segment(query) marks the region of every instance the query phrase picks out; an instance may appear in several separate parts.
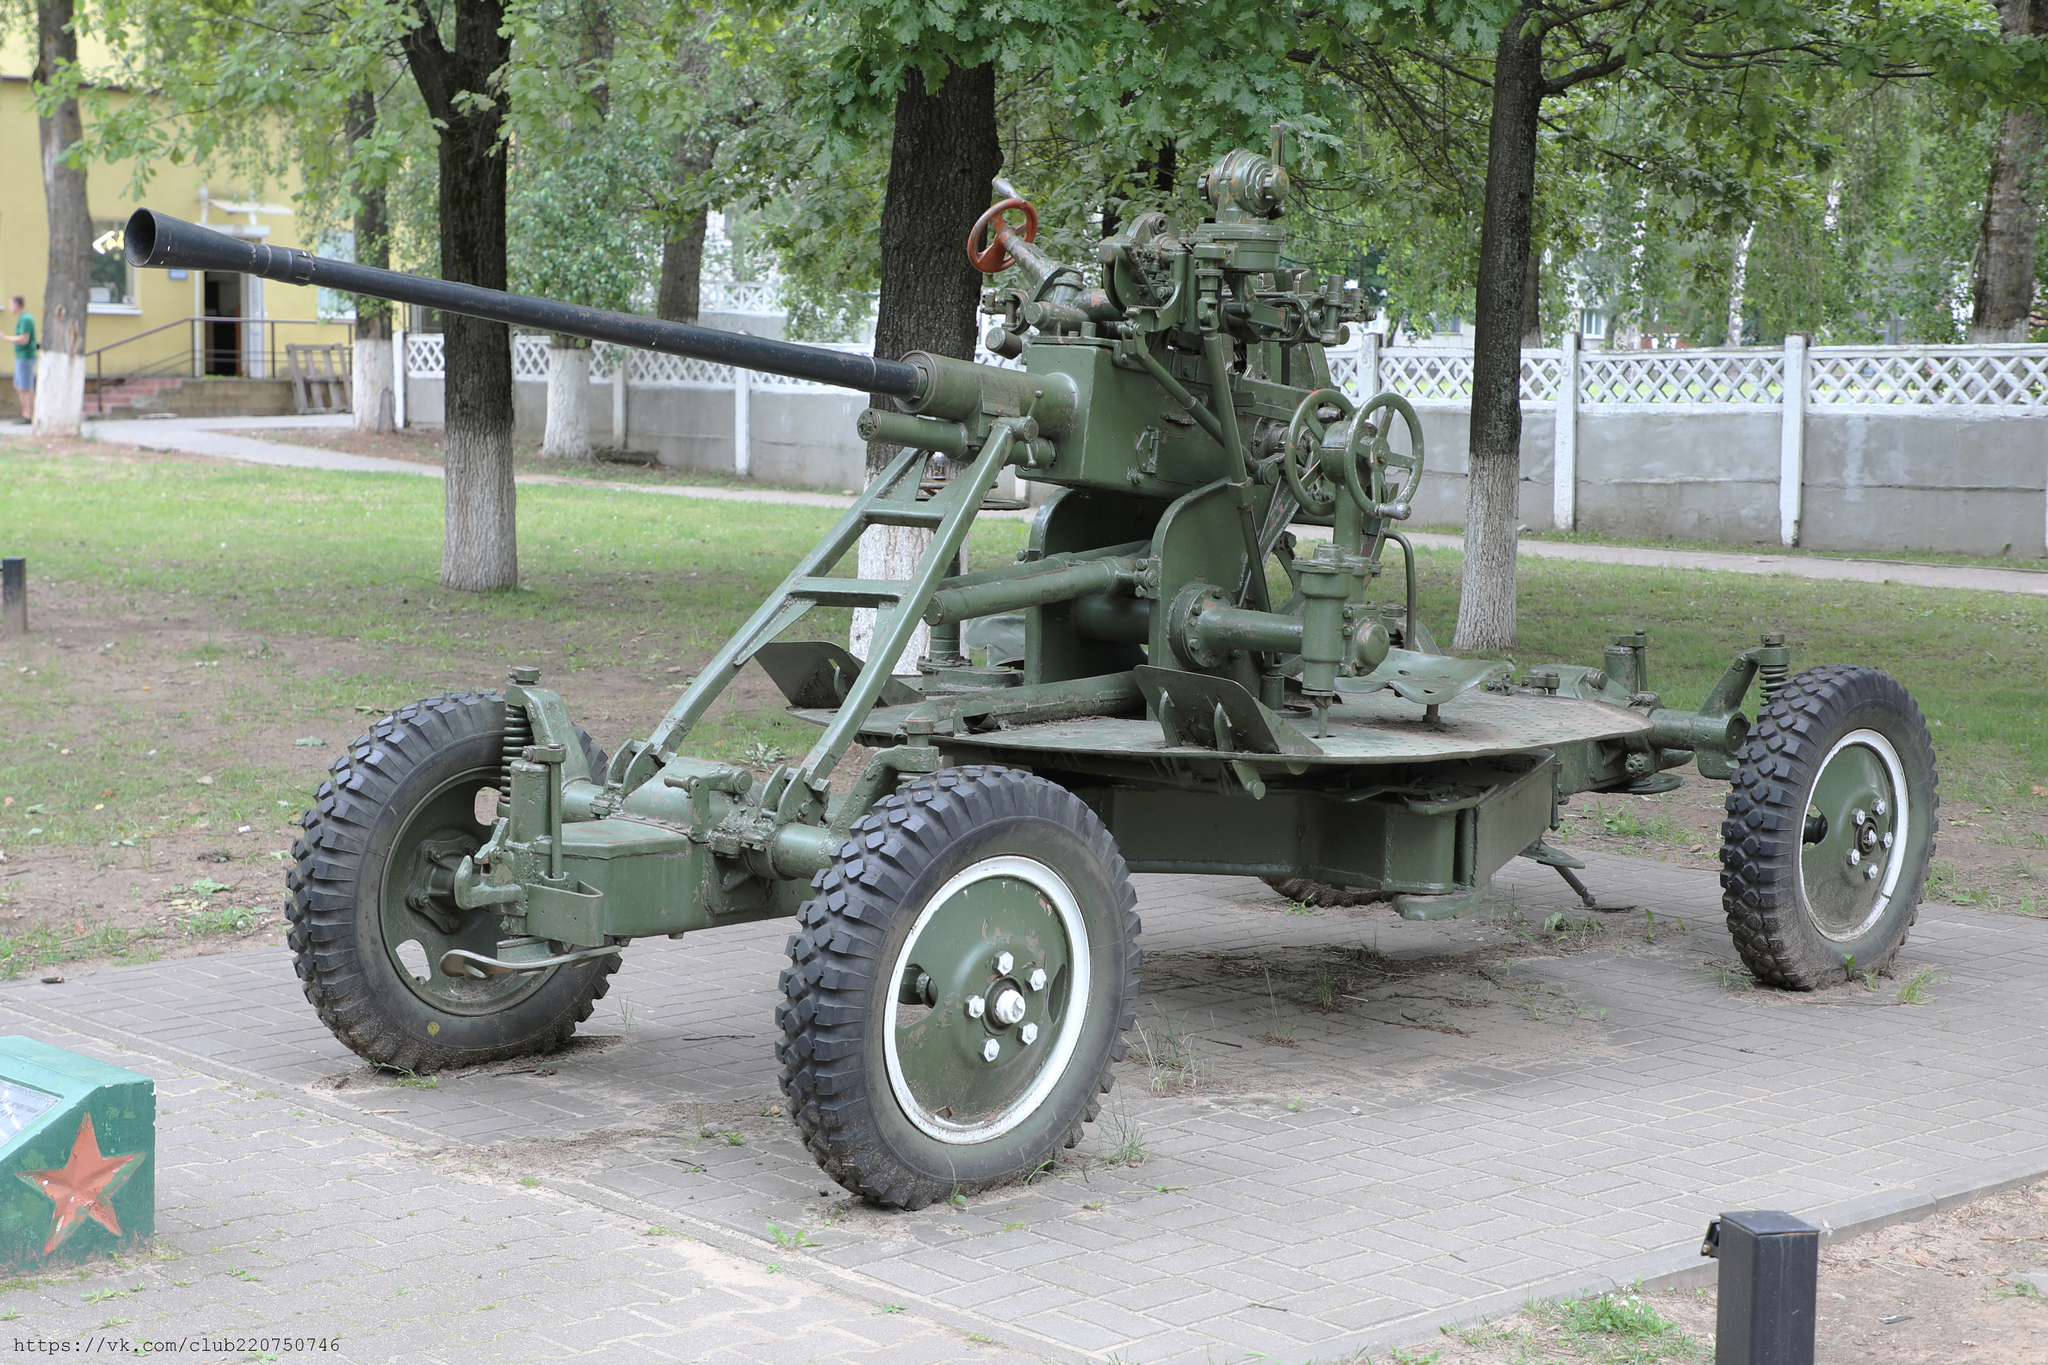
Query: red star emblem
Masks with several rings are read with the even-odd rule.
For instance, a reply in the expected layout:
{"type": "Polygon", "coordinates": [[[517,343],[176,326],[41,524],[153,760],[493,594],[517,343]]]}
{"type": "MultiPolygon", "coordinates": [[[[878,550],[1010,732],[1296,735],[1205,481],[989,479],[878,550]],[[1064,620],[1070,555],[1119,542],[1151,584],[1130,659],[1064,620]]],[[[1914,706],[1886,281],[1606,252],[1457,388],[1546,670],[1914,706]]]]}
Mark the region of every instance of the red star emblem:
{"type": "Polygon", "coordinates": [[[83,1117],[67,1164],[61,1169],[16,1172],[18,1177],[53,1200],[53,1226],[42,1254],[49,1255],[89,1216],[118,1236],[122,1232],[109,1199],[131,1175],[146,1153],[103,1155],[100,1151],[90,1113],[83,1117]]]}

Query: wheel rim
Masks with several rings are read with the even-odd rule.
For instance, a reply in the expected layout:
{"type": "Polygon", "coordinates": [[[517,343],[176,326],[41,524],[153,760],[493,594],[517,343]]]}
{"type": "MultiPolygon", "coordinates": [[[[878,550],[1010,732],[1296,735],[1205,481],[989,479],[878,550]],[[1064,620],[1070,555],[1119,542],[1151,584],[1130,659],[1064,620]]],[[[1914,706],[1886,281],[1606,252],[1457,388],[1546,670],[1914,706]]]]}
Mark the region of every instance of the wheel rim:
{"type": "Polygon", "coordinates": [[[1043,863],[1018,855],[981,859],[951,879],[925,903],[885,979],[893,988],[882,1020],[889,1085],[902,1112],[920,1131],[944,1143],[966,1145],[996,1140],[1024,1122],[1038,1109],[1064,1072],[1080,1039],[1090,995],[1089,929],[1067,881],[1043,863]]]}
{"type": "Polygon", "coordinates": [[[421,1001],[452,1014],[493,1014],[540,988],[556,969],[479,979],[444,975],[439,965],[445,953],[456,948],[507,960],[550,955],[549,944],[527,939],[510,942],[503,939],[495,906],[463,911],[452,899],[453,867],[481,846],[487,831],[475,819],[479,790],[497,787],[497,773],[493,769],[473,772],[442,785],[413,808],[393,842],[382,878],[379,899],[379,925],[383,949],[398,977],[421,1001]]]}
{"type": "Polygon", "coordinates": [[[1907,857],[1913,818],[1903,764],[1894,745],[1876,730],[1858,729],[1839,739],[1820,764],[1809,798],[1798,861],[1807,914],[1818,931],[1835,942],[1851,942],[1866,933],[1888,910],[1907,857]]]}

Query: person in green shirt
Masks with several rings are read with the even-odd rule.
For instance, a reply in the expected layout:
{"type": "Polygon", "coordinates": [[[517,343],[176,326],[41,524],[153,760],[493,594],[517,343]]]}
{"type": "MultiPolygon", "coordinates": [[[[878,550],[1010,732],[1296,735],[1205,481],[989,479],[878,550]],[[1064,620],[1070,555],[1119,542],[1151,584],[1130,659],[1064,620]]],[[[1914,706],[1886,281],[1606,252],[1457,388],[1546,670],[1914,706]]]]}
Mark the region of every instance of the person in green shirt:
{"type": "Polygon", "coordinates": [[[22,415],[20,421],[32,420],[36,365],[38,350],[35,318],[26,311],[24,296],[14,295],[9,299],[9,310],[19,316],[14,332],[3,339],[15,346],[14,383],[22,415]]]}

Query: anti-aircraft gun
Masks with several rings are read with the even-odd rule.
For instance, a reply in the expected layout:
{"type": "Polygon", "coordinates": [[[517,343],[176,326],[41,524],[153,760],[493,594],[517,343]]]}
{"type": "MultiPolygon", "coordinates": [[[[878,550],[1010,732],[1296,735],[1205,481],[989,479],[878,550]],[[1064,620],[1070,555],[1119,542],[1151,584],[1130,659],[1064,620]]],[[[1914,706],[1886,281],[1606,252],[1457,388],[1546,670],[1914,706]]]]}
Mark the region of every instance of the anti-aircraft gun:
{"type": "Polygon", "coordinates": [[[1904,688],[1873,668],[1823,667],[1793,676],[1782,636],[1738,652],[1697,710],[1667,707],[1652,687],[1646,636],[1618,633],[1598,666],[1531,668],[1446,656],[1417,614],[1414,551],[1401,531],[1425,468],[1422,426],[1397,394],[1353,398],[1333,377],[1326,351],[1362,313],[1357,295],[1289,264],[1279,219],[1289,182],[1275,159],[1235,150],[1202,177],[1210,218],[1183,231],[1148,213],[1102,244],[1092,269],[1056,261],[1035,246],[1036,211],[1007,187],[967,240],[979,268],[1017,281],[990,296],[990,348],[1019,369],[926,354],[879,360],[407,276],[238,240],[143,209],[125,231],[130,262],[250,273],[806,378],[895,399],[859,418],[860,435],[903,449],[702,670],[652,732],[606,757],[532,668],[514,668],[508,687],[429,698],[380,721],[336,762],[294,847],[290,940],[307,996],[339,1038],[371,1062],[422,1072],[551,1050],[587,1016],[633,939],[795,915],[778,1016],[781,1083],[810,1149],[835,1180],[879,1202],[907,1207],[1034,1170],[1093,1118],[1133,1021],[1140,950],[1130,871],[1258,875],[1298,896],[1384,900],[1410,920],[1459,915],[1480,905],[1492,874],[1517,855],[1556,867],[1592,906],[1573,857],[1545,840],[1573,793],[1668,791],[1682,765],[1731,784],[1722,855],[1729,921],[1745,963],[1766,984],[1803,989],[1890,962],[1914,917],[1934,844],[1935,770],[1925,724],[1904,688]],[[766,775],[685,752],[691,730],[747,663],[760,664],[819,736],[807,755],[766,775]],[[1051,487],[1014,565],[955,573],[971,525],[1005,470],[1051,487]],[[927,529],[931,541],[905,579],[883,582],[829,574],[869,527],[927,529]],[[818,605],[878,611],[869,663],[833,642],[780,638],[818,605]],[[1022,661],[964,657],[963,623],[1021,614],[1022,661]],[[921,621],[933,629],[914,678],[891,673],[921,621]],[[1404,561],[1398,601],[1377,592],[1389,543],[1404,561]],[[850,781],[832,777],[856,742],[873,751],[850,781]],[[1753,729],[1740,707],[1759,678],[1763,703],[1753,729]]]}

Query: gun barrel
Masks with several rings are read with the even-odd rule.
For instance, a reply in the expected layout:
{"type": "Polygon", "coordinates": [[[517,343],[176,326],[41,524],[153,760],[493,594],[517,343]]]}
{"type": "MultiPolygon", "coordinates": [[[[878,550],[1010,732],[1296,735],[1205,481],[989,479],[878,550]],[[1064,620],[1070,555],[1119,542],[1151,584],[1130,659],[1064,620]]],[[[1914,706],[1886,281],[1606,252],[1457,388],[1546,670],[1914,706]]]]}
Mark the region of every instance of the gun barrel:
{"type": "Polygon", "coordinates": [[[929,382],[914,364],[602,310],[323,258],[303,250],[280,248],[227,236],[159,212],[140,208],[129,219],[124,236],[126,259],[136,267],[230,271],[300,285],[327,288],[563,334],[704,360],[859,391],[915,401],[929,382]]]}

